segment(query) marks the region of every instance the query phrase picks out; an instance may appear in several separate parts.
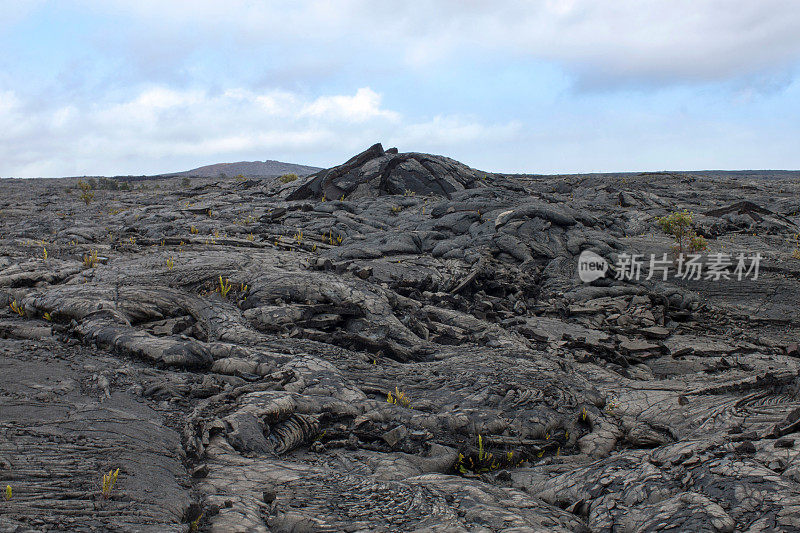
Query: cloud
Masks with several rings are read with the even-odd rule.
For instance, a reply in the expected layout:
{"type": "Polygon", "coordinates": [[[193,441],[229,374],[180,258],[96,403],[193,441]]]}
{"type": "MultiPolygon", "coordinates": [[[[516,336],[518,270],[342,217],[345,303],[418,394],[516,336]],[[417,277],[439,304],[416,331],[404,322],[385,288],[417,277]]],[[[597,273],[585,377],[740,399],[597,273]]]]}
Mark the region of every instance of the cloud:
{"type": "Polygon", "coordinates": [[[155,173],[222,161],[271,158],[321,165],[335,164],[376,141],[398,148],[442,153],[485,169],[551,171],[661,167],[674,159],[677,166],[797,166],[796,145],[800,87],[794,73],[800,65],[800,13],[794,0],[524,0],[422,0],[400,3],[336,0],[283,1],[217,0],[65,0],[55,3],[0,0],[0,47],[9,53],[0,56],[0,175],[36,176],[93,173],[155,173]]]}
{"type": "Polygon", "coordinates": [[[35,11],[44,4],[44,0],[0,0],[0,11],[3,15],[0,19],[0,29],[11,26],[16,23],[25,18],[35,11]]]}
{"type": "Polygon", "coordinates": [[[364,0],[281,2],[253,2],[246,0],[230,0],[224,4],[210,0],[161,2],[153,0],[106,0],[102,2],[78,2],[85,8],[132,17],[147,28],[139,33],[147,44],[169,38],[182,31],[194,35],[198,47],[206,35],[215,41],[221,32],[232,39],[232,46],[243,51],[270,41],[295,54],[302,55],[302,50],[313,49],[314,53],[338,62],[363,55],[365,49],[377,57],[398,61],[404,68],[435,68],[466,57],[515,58],[554,62],[575,75],[582,85],[643,83],[662,84],[719,81],[745,76],[762,76],[781,69],[792,68],[800,61],[800,13],[795,0],[619,0],[608,2],[593,0],[497,0],[493,2],[445,0],[377,4],[364,0]]]}
{"type": "Polygon", "coordinates": [[[96,174],[130,174],[153,173],[190,168],[204,161],[208,163],[246,159],[280,159],[280,153],[302,163],[335,164],[377,141],[402,144],[405,149],[428,149],[432,146],[445,148],[472,141],[487,143],[507,139],[519,125],[485,125],[472,118],[441,116],[415,121],[382,106],[381,95],[366,86],[352,94],[336,94],[310,98],[284,91],[258,92],[237,88],[214,93],[200,90],[179,90],[162,86],[145,88],[124,101],[37,107],[11,91],[0,93],[0,175],[21,177],[96,174]],[[334,153],[337,159],[322,162],[318,158],[320,153],[334,153]]]}
{"type": "Polygon", "coordinates": [[[474,117],[450,116],[438,115],[429,121],[406,125],[397,136],[399,145],[421,145],[437,147],[443,147],[487,141],[492,142],[504,142],[511,141],[521,133],[523,126],[519,121],[497,124],[483,124],[474,117]]]}
{"type": "Polygon", "coordinates": [[[300,111],[300,116],[309,116],[319,118],[325,118],[345,120],[351,122],[365,122],[377,118],[384,118],[391,121],[399,120],[399,114],[391,111],[380,109],[380,95],[368,88],[360,88],[354,96],[339,95],[335,96],[323,96],[304,106],[300,111]]]}

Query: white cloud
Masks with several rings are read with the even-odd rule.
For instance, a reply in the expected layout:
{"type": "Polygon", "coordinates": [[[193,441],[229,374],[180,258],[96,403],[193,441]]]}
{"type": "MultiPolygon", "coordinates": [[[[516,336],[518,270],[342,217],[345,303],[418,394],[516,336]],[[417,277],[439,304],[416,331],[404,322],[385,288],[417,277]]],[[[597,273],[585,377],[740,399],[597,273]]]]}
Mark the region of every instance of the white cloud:
{"type": "Polygon", "coordinates": [[[21,96],[11,92],[0,93],[0,175],[21,177],[96,174],[140,174],[186,169],[200,164],[247,159],[280,159],[279,154],[290,154],[298,163],[338,164],[340,159],[324,162],[310,160],[311,154],[336,153],[342,160],[378,141],[400,144],[404,150],[427,150],[432,146],[445,148],[467,142],[498,142],[513,134],[517,125],[483,125],[473,118],[438,116],[418,123],[382,106],[380,95],[368,87],[360,88],[352,94],[325,95],[314,99],[283,91],[260,93],[238,88],[216,93],[194,90],[179,90],[158,86],[144,89],[126,101],[43,108],[25,102],[21,96]]]}
{"type": "Polygon", "coordinates": [[[221,161],[273,158],[322,165],[335,164],[378,140],[405,150],[434,151],[493,169],[513,160],[516,169],[593,169],[602,160],[615,169],[643,166],[644,155],[657,162],[684,157],[680,165],[752,165],[757,153],[783,155],[762,165],[797,166],[796,150],[786,146],[797,141],[798,87],[794,74],[800,63],[800,11],[795,0],[423,0],[398,3],[361,0],[255,1],[249,0],[62,0],[56,7],[43,1],[0,0],[0,29],[11,52],[0,57],[0,175],[154,173],[221,161]],[[674,137],[658,138],[658,132],[676,131],[696,115],[702,122],[674,137]],[[733,135],[739,130],[759,132],[749,144],[733,135]],[[590,95],[567,90],[573,85],[602,90],[590,95]],[[81,28],[80,38],[60,30],[74,25],[81,28]],[[606,89],[633,86],[645,89],[618,93],[606,89]],[[701,150],[718,158],[691,159],[701,150]],[[737,164],[745,148],[755,155],[737,164]],[[726,133],[740,144],[723,143],[726,133]],[[381,91],[393,96],[391,102],[382,101],[381,91]]]}
{"type": "Polygon", "coordinates": [[[288,48],[297,45],[323,56],[345,60],[359,51],[370,50],[379,58],[395,57],[410,67],[430,66],[489,52],[493,58],[519,57],[556,62],[586,82],[616,83],[630,81],[665,83],[729,79],[792,66],[800,60],[800,11],[795,0],[532,0],[496,0],[492,2],[457,0],[430,0],[417,2],[379,3],[363,0],[283,2],[254,2],[247,0],[230,0],[224,3],[208,0],[162,2],[154,0],[106,0],[102,2],[78,2],[93,9],[133,16],[147,24],[147,42],[159,33],[172,35],[174,28],[192,28],[195,35],[213,35],[223,27],[226,34],[235,35],[242,49],[271,40],[288,48]]]}
{"type": "Polygon", "coordinates": [[[361,88],[352,96],[342,95],[321,97],[306,105],[300,111],[300,116],[346,120],[352,122],[363,122],[378,118],[384,118],[391,121],[399,120],[399,114],[392,111],[380,109],[381,96],[369,88],[361,88]]]}

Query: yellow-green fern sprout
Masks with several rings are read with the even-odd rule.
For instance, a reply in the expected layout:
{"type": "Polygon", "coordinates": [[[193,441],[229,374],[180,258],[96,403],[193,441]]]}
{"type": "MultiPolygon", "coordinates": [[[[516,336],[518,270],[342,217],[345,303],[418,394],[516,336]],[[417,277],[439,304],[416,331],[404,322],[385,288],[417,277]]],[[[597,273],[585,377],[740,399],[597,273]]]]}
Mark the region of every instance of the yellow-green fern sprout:
{"type": "Polygon", "coordinates": [[[220,274],[219,279],[219,291],[223,298],[227,297],[227,295],[231,289],[230,279],[223,280],[222,276],[220,274]]]}
{"type": "Polygon", "coordinates": [[[114,471],[110,470],[107,474],[103,474],[102,494],[105,499],[109,498],[112,491],[116,483],[118,477],[119,471],[119,467],[114,471]]]}

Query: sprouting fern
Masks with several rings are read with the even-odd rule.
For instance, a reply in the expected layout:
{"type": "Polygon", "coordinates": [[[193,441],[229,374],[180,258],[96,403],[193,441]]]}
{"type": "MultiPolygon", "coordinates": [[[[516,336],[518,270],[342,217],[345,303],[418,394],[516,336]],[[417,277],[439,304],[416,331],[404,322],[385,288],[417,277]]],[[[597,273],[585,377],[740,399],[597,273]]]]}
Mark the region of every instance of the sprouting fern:
{"type": "Polygon", "coordinates": [[[14,312],[20,316],[24,316],[25,312],[23,308],[18,304],[16,299],[11,302],[10,307],[14,312]]]}
{"type": "Polygon", "coordinates": [[[84,266],[88,268],[92,268],[96,266],[99,262],[98,254],[97,250],[91,250],[89,254],[85,254],[83,258],[83,262],[84,266]]]}
{"type": "Polygon", "coordinates": [[[230,292],[231,288],[230,280],[228,279],[223,280],[222,276],[220,274],[219,279],[219,285],[217,289],[220,294],[223,298],[226,298],[228,293],[230,292]]]}
{"type": "Polygon", "coordinates": [[[344,238],[340,235],[334,237],[333,230],[329,230],[329,234],[323,234],[323,239],[327,240],[329,244],[333,246],[337,246],[341,244],[344,238]]]}
{"type": "Polygon", "coordinates": [[[524,459],[515,455],[514,451],[509,451],[502,455],[496,456],[492,453],[487,451],[485,445],[485,440],[481,434],[478,434],[478,442],[477,455],[471,454],[467,456],[460,452],[454,467],[455,472],[462,475],[477,474],[481,474],[497,470],[501,468],[516,467],[520,466],[524,461],[524,459]]]}
{"type": "Polygon", "coordinates": [[[403,392],[396,386],[394,396],[390,391],[387,395],[387,402],[392,404],[399,405],[403,407],[410,408],[411,404],[411,399],[403,392]]]}
{"type": "Polygon", "coordinates": [[[201,512],[198,517],[194,520],[190,522],[190,530],[191,532],[195,532],[199,531],[200,522],[203,516],[204,516],[204,512],[201,512]]]}
{"type": "Polygon", "coordinates": [[[111,493],[114,488],[116,484],[119,472],[119,468],[117,468],[116,471],[111,470],[106,474],[103,475],[102,490],[102,496],[106,499],[110,498],[111,493]]]}

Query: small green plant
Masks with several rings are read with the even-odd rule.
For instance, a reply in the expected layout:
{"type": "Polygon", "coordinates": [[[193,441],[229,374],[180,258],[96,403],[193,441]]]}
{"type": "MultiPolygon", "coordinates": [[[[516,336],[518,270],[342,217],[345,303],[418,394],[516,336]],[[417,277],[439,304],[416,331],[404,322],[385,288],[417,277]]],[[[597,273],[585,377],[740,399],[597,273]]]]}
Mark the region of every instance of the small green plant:
{"type": "Polygon", "coordinates": [[[795,242],[794,247],[795,247],[791,255],[794,259],[800,260],[800,233],[798,233],[793,236],[795,242]]]}
{"type": "Polygon", "coordinates": [[[411,399],[403,392],[396,386],[394,396],[390,391],[387,395],[387,402],[392,404],[399,405],[403,407],[410,408],[411,404],[411,399]]]}
{"type": "Polygon", "coordinates": [[[84,201],[86,205],[89,205],[94,198],[94,192],[92,192],[93,187],[88,183],[87,183],[82,180],[78,181],[78,186],[81,191],[80,198],[84,201]]]}
{"type": "Polygon", "coordinates": [[[607,403],[604,409],[605,413],[612,414],[620,407],[620,403],[617,397],[612,397],[607,403]]]}
{"type": "Polygon", "coordinates": [[[103,475],[102,488],[102,495],[104,499],[108,499],[110,496],[116,484],[119,472],[119,468],[117,468],[116,471],[111,470],[106,474],[103,475]]]}
{"type": "Polygon", "coordinates": [[[299,231],[295,233],[293,237],[298,245],[302,244],[303,240],[303,232],[301,231],[299,231]]]}
{"type": "Polygon", "coordinates": [[[191,182],[190,178],[186,177],[183,177],[181,180],[181,186],[185,188],[187,188],[191,186],[191,182]]]}
{"type": "Polygon", "coordinates": [[[109,190],[116,191],[121,189],[120,182],[114,179],[104,177],[100,177],[98,181],[94,188],[105,190],[109,190]]]}
{"type": "Polygon", "coordinates": [[[462,474],[468,474],[468,470],[465,464],[465,458],[463,454],[459,453],[457,462],[454,464],[456,470],[462,474]]]}
{"type": "Polygon", "coordinates": [[[205,512],[201,512],[196,519],[190,522],[190,530],[191,532],[195,532],[199,531],[200,521],[202,518],[205,512]]]}
{"type": "Polygon", "coordinates": [[[50,313],[49,312],[45,312],[43,315],[43,318],[47,321],[52,321],[52,317],[50,313]]]}
{"type": "MultiPolygon", "coordinates": [[[[337,235],[335,238],[332,230],[331,229],[327,235],[327,239],[330,245],[335,245],[337,246],[341,244],[343,240],[343,238],[341,235],[337,235]]],[[[325,241],[326,235],[326,234],[323,234],[323,238],[325,241]]]]}
{"type": "Polygon", "coordinates": [[[190,233],[192,234],[196,234],[198,233],[198,229],[193,225],[191,225],[190,228],[190,233]]]}
{"type": "Polygon", "coordinates": [[[399,214],[402,210],[403,208],[400,206],[392,206],[391,208],[391,212],[394,214],[399,214]]]}
{"type": "Polygon", "coordinates": [[[89,254],[84,254],[83,259],[83,263],[85,267],[90,268],[96,267],[99,262],[98,254],[97,250],[91,250],[89,254]]]}
{"type": "Polygon", "coordinates": [[[226,278],[224,281],[221,275],[219,277],[219,285],[217,290],[223,298],[226,298],[228,293],[230,292],[231,288],[230,280],[226,278]]]}
{"type": "Polygon", "coordinates": [[[10,485],[7,485],[5,489],[4,495],[4,499],[7,501],[11,500],[12,496],[12,489],[10,485]]]}
{"type": "Polygon", "coordinates": [[[10,307],[14,312],[20,316],[24,316],[25,312],[23,308],[18,304],[16,299],[11,302],[10,307]]]}
{"type": "Polygon", "coordinates": [[[455,472],[465,475],[471,473],[476,474],[480,474],[497,470],[504,467],[515,467],[520,465],[524,460],[516,457],[513,451],[506,452],[504,456],[495,457],[492,453],[486,451],[483,437],[479,433],[478,438],[478,451],[477,456],[471,454],[467,457],[462,453],[458,453],[458,458],[454,466],[455,472]]]}
{"type": "Polygon", "coordinates": [[[43,260],[46,261],[47,261],[48,257],[48,252],[46,247],[43,247],[43,260]]]}
{"type": "Polygon", "coordinates": [[[282,175],[278,178],[282,183],[286,184],[297,180],[298,179],[298,175],[294,173],[287,173],[282,175]]]}
{"type": "Polygon", "coordinates": [[[702,236],[696,235],[692,235],[689,240],[689,251],[696,252],[694,251],[699,251],[707,249],[708,245],[706,239],[702,236]]]}
{"type": "Polygon", "coordinates": [[[682,254],[686,251],[691,252],[696,252],[707,248],[707,243],[705,239],[695,233],[693,226],[693,214],[687,210],[677,211],[669,215],[657,218],[656,221],[660,228],[667,234],[673,236],[676,241],[678,252],[682,254]]]}
{"type": "Polygon", "coordinates": [[[172,256],[170,256],[166,261],[166,265],[169,270],[172,270],[174,266],[174,260],[172,256]]]}

